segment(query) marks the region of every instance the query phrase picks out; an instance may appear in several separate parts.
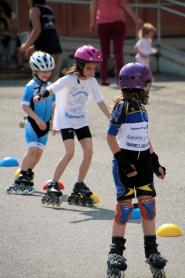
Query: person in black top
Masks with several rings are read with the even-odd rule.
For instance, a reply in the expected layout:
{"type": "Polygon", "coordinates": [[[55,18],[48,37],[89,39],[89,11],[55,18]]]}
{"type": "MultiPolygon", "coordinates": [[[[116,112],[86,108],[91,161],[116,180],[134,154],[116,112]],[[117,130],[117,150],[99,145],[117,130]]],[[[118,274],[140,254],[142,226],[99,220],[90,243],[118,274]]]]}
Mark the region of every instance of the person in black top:
{"type": "Polygon", "coordinates": [[[56,65],[51,78],[51,81],[54,81],[58,79],[60,75],[62,60],[62,50],[57,32],[56,33],[55,18],[52,9],[46,5],[46,0],[27,0],[30,7],[29,12],[30,25],[32,30],[28,38],[21,46],[21,51],[28,56],[34,51],[38,50],[46,52],[50,54],[54,57],[56,65]]]}
{"type": "Polygon", "coordinates": [[[21,54],[17,52],[16,51],[18,47],[17,45],[18,39],[17,28],[16,19],[16,15],[15,13],[8,2],[9,1],[1,0],[0,3],[0,49],[2,66],[4,67],[8,67],[13,65],[14,58],[16,57],[18,61],[18,63],[21,59],[18,54],[21,54]]]}

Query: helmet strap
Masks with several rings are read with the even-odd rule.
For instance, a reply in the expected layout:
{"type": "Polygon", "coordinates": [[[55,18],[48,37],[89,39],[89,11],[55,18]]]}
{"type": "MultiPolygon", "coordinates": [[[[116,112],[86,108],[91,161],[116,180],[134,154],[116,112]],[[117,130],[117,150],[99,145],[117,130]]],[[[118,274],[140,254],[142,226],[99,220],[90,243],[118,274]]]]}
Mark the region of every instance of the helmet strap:
{"type": "Polygon", "coordinates": [[[47,82],[48,81],[44,81],[40,79],[36,71],[34,74],[34,75],[42,84],[46,84],[47,82]]]}

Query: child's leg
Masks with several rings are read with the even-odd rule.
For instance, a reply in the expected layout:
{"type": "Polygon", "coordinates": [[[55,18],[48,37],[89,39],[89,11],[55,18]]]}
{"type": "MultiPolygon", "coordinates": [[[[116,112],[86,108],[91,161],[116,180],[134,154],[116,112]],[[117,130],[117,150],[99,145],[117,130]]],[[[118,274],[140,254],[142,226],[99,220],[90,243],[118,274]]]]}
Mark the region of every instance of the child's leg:
{"type": "Polygon", "coordinates": [[[126,225],[130,218],[133,210],[132,200],[131,199],[129,200],[124,200],[118,201],[117,205],[116,206],[116,211],[115,216],[113,221],[112,236],[113,237],[124,237],[125,233],[126,225]]]}
{"type": "Polygon", "coordinates": [[[142,222],[143,232],[145,236],[155,235],[155,219],[156,211],[155,200],[153,197],[147,196],[140,196],[138,199],[138,204],[142,217],[142,222]]]}
{"type": "Polygon", "coordinates": [[[85,138],[79,141],[82,147],[83,151],[83,159],[81,163],[79,168],[78,181],[84,181],[84,180],[86,176],[90,166],[93,153],[93,149],[92,138],[85,138]]]}
{"type": "Polygon", "coordinates": [[[39,161],[43,151],[41,148],[37,147],[29,147],[22,160],[21,165],[21,170],[19,175],[15,180],[13,184],[7,188],[7,193],[23,193],[21,194],[31,193],[34,191],[34,187],[33,178],[34,174],[32,171],[32,170],[38,162],[39,161]]]}
{"type": "Polygon", "coordinates": [[[126,270],[127,266],[127,265],[123,256],[123,252],[125,249],[125,245],[126,239],[124,238],[126,226],[127,223],[130,218],[133,208],[132,201],[131,199],[129,200],[121,200],[117,203],[115,216],[113,221],[112,236],[112,244],[110,245],[110,249],[107,262],[108,266],[108,273],[114,273],[114,271],[125,270],[126,270]]]}
{"type": "MultiPolygon", "coordinates": [[[[138,199],[138,204],[142,217],[142,224],[144,236],[144,240],[145,256],[149,265],[153,267],[155,269],[163,269],[166,264],[166,259],[161,256],[159,251],[158,250],[158,245],[156,241],[155,223],[156,209],[155,201],[154,197],[148,196],[140,196],[138,199]]],[[[159,276],[162,277],[164,276],[159,276]]]]}
{"type": "MultiPolygon", "coordinates": [[[[89,197],[92,195],[92,192],[87,185],[83,182],[85,178],[87,173],[90,166],[93,151],[92,150],[92,141],[91,137],[87,137],[89,138],[84,138],[79,140],[83,150],[83,159],[81,163],[79,168],[78,181],[74,184],[73,191],[69,197],[68,200],[69,204],[88,205],[92,205],[94,200],[89,197]]],[[[80,134],[76,133],[78,134],[77,136],[80,134]]]]}
{"type": "MultiPolygon", "coordinates": [[[[124,175],[123,175],[118,166],[117,160],[113,158],[113,175],[117,193],[117,202],[115,216],[113,221],[112,236],[112,244],[110,245],[110,249],[107,262],[108,266],[108,270],[107,273],[114,274],[114,271],[120,271],[120,270],[124,271],[127,267],[127,265],[123,256],[123,252],[125,249],[125,245],[126,239],[124,238],[125,234],[126,225],[130,218],[133,210],[132,198],[135,197],[132,183],[130,183],[128,178],[124,175]]],[[[116,275],[121,274],[116,272],[116,275]]]]}
{"type": "Polygon", "coordinates": [[[68,140],[64,140],[65,153],[63,157],[59,160],[57,164],[53,175],[53,179],[54,181],[58,181],[66,168],[68,164],[73,157],[74,153],[74,139],[66,139],[68,140]]]}
{"type": "Polygon", "coordinates": [[[26,152],[24,155],[24,156],[21,163],[21,170],[27,171],[29,169],[33,169],[35,166],[39,161],[42,155],[43,151],[41,148],[34,147],[30,147],[26,152]]]}

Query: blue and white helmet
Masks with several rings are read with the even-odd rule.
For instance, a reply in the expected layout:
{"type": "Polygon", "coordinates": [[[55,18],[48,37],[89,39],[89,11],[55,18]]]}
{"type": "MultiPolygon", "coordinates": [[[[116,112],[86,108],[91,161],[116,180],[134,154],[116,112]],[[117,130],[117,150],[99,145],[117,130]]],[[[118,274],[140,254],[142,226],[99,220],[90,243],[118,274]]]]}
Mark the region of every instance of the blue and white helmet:
{"type": "Polygon", "coordinates": [[[39,51],[35,51],[30,58],[29,62],[30,66],[33,71],[49,71],[54,69],[55,67],[55,61],[53,57],[49,54],[45,52],[39,51]]]}

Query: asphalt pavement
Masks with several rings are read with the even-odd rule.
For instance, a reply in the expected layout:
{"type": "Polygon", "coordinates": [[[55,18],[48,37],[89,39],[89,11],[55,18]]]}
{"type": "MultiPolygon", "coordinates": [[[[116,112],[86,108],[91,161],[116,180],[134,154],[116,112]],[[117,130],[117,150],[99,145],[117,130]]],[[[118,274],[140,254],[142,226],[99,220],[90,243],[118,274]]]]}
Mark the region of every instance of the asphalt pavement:
{"type": "MultiPolygon", "coordinates": [[[[89,102],[89,120],[93,137],[94,149],[93,161],[86,180],[87,185],[100,196],[101,202],[92,208],[68,205],[67,197],[71,192],[78,173],[78,168],[82,155],[80,146],[76,140],[75,156],[61,179],[64,184],[64,201],[59,208],[45,207],[41,206],[41,197],[43,193],[41,187],[42,183],[51,178],[56,163],[64,150],[60,134],[54,137],[50,134],[47,146],[40,162],[35,169],[35,185],[37,192],[31,196],[9,195],[5,193],[6,187],[12,183],[14,179],[13,174],[17,167],[0,168],[0,278],[106,278],[106,262],[111,236],[112,220],[116,202],[114,185],[111,170],[111,162],[112,156],[106,141],[106,131],[108,123],[106,119],[94,102],[89,102]]],[[[160,159],[161,164],[165,166],[167,170],[166,180],[162,181],[155,179],[157,194],[157,228],[163,224],[170,223],[178,225],[183,231],[183,236],[177,237],[158,237],[159,249],[162,255],[166,257],[169,261],[166,268],[166,278],[185,278],[185,240],[184,236],[185,230],[185,183],[184,179],[185,155],[185,81],[179,77],[168,75],[157,75],[151,89],[150,102],[148,106],[150,125],[150,135],[154,148],[160,159]]],[[[0,159],[9,156],[13,156],[20,162],[25,151],[24,130],[19,127],[19,123],[24,115],[20,104],[25,80],[10,81],[0,80],[0,159]]],[[[127,241],[125,255],[128,265],[125,278],[147,278],[152,277],[148,266],[145,262],[144,253],[142,227],[141,223],[128,222],[126,236],[127,241]]],[[[120,92],[114,83],[109,87],[102,87],[102,91],[107,104],[111,106],[112,99],[120,92]]]]}

